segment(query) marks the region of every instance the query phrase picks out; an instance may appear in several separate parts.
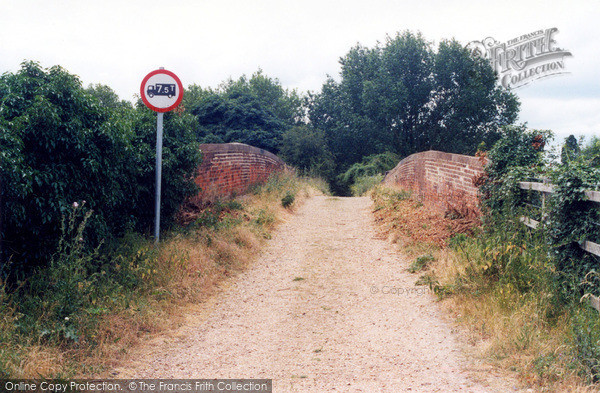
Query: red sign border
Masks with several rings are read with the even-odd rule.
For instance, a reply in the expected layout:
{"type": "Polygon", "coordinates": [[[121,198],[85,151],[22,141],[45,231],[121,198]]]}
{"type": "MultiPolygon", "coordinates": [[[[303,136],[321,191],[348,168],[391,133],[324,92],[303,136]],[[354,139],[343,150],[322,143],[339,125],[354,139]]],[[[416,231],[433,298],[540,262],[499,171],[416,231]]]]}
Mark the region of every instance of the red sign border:
{"type": "Polygon", "coordinates": [[[170,111],[176,108],[181,102],[183,98],[184,89],[181,80],[173,72],[163,69],[159,69],[153,71],[146,75],[142,82],[140,87],[140,91],[141,97],[145,105],[150,109],[156,112],[162,113],[170,111]],[[175,103],[168,107],[164,108],[160,108],[155,106],[151,104],[146,97],[144,89],[147,81],[153,76],[158,74],[165,74],[170,76],[174,78],[179,88],[180,93],[175,103]]]}

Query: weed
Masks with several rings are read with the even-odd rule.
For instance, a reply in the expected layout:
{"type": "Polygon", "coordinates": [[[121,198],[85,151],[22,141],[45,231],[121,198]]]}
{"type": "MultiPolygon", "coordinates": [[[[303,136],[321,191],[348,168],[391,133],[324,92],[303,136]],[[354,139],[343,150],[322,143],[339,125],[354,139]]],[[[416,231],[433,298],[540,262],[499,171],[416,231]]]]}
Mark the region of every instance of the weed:
{"type": "Polygon", "coordinates": [[[264,227],[270,227],[275,221],[275,216],[273,212],[267,209],[260,209],[257,214],[255,219],[255,223],[259,226],[264,227]]]}
{"type": "Polygon", "coordinates": [[[432,290],[435,292],[436,289],[439,285],[439,283],[433,274],[426,274],[424,275],[420,276],[415,285],[420,286],[427,286],[432,290]]]}
{"type": "Polygon", "coordinates": [[[419,257],[409,266],[408,271],[411,273],[415,273],[420,271],[426,268],[429,263],[435,260],[435,259],[432,255],[428,254],[429,255],[423,255],[419,257]]]}
{"type": "Polygon", "coordinates": [[[600,321],[596,311],[588,307],[581,307],[574,313],[572,326],[573,332],[573,337],[578,361],[585,371],[583,375],[588,377],[591,382],[598,382],[600,378],[600,321]]]}
{"type": "Polygon", "coordinates": [[[288,208],[289,207],[293,204],[295,199],[295,195],[292,193],[288,192],[281,200],[281,203],[284,208],[288,208]]]}

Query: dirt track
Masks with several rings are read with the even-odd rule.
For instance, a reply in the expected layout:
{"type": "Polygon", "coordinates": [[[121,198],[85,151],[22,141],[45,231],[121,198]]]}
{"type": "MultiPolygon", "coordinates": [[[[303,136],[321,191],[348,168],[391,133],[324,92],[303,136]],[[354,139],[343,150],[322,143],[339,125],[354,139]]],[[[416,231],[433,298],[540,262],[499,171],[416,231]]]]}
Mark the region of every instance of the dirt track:
{"type": "Polygon", "coordinates": [[[289,221],[280,226],[262,254],[245,272],[230,280],[217,295],[189,316],[185,326],[166,336],[154,339],[132,356],[135,361],[126,368],[118,369],[118,378],[273,378],[274,392],[515,392],[514,383],[490,375],[486,368],[466,358],[452,326],[442,318],[440,308],[427,288],[414,286],[416,276],[406,272],[407,262],[387,240],[377,238],[370,213],[371,201],[367,198],[338,198],[320,196],[309,199],[289,221]]]}

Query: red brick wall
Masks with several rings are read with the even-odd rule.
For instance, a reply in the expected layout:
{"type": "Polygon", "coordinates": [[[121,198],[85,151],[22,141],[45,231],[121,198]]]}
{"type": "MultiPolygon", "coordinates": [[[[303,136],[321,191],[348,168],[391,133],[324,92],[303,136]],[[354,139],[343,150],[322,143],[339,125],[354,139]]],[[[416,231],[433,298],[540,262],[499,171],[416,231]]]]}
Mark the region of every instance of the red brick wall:
{"type": "Polygon", "coordinates": [[[464,203],[474,207],[478,206],[477,188],[473,183],[473,179],[483,173],[483,165],[479,158],[471,156],[441,152],[432,150],[411,155],[402,160],[396,167],[387,173],[384,179],[384,184],[397,186],[411,190],[421,198],[432,202],[451,203],[464,203]]]}
{"type": "Polygon", "coordinates": [[[194,201],[198,202],[213,201],[221,198],[225,198],[245,193],[251,185],[265,181],[272,172],[284,170],[285,164],[281,159],[268,151],[244,144],[238,143],[221,144],[202,144],[200,148],[203,154],[203,160],[201,164],[195,182],[202,189],[194,201]]]}

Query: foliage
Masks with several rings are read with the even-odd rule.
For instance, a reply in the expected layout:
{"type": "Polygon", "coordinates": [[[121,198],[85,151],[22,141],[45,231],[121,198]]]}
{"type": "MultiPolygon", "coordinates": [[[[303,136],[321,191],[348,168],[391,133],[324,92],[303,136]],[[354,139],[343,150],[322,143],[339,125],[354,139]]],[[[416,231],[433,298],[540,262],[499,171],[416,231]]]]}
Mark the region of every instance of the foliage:
{"type": "Polygon", "coordinates": [[[580,159],[587,161],[591,165],[595,167],[600,167],[600,139],[596,136],[592,136],[592,138],[582,147],[581,152],[580,159]]]}
{"type": "MultiPolygon", "coordinates": [[[[198,190],[194,182],[195,175],[201,161],[201,154],[195,133],[195,120],[192,115],[169,112],[164,114],[163,129],[162,174],[161,221],[166,228],[171,224],[183,201],[187,198],[196,194],[198,190]]],[[[137,162],[134,168],[135,172],[136,189],[131,195],[134,202],[130,214],[135,216],[138,222],[134,229],[144,231],[151,227],[154,217],[155,169],[156,121],[156,114],[138,102],[137,106],[127,119],[127,126],[133,134],[132,141],[137,162]]]]}
{"type": "MultiPolygon", "coordinates": [[[[154,175],[155,116],[149,111],[139,106],[135,108],[116,101],[114,94],[107,87],[83,88],[79,79],[58,66],[45,70],[34,62],[25,62],[16,74],[7,73],[0,77],[0,139],[2,155],[1,175],[2,193],[2,259],[12,256],[10,272],[22,277],[35,266],[46,264],[59,239],[62,216],[66,214],[74,201],[86,201],[86,206],[97,213],[90,218],[84,241],[88,248],[97,245],[103,239],[109,242],[129,229],[145,230],[151,223],[154,175]]],[[[191,179],[200,157],[193,133],[189,131],[191,116],[167,115],[165,122],[165,138],[163,155],[164,203],[164,216],[168,221],[183,199],[196,191],[191,179]]]]}
{"type": "Polygon", "coordinates": [[[595,156],[593,143],[581,151],[575,137],[569,137],[562,151],[560,165],[544,158],[543,147],[551,133],[519,128],[504,129],[504,137],[495,144],[486,156],[489,160],[480,190],[484,199],[486,218],[483,236],[468,241],[460,248],[469,264],[463,273],[458,275],[456,288],[479,289],[492,292],[495,299],[505,299],[508,306],[517,307],[528,302],[521,300],[530,298],[529,305],[544,316],[543,323],[556,323],[559,317],[565,320],[572,338],[563,335],[562,339],[572,348],[574,365],[586,378],[596,382],[599,378],[600,350],[598,343],[598,317],[596,311],[591,312],[584,299],[592,295],[600,296],[599,258],[581,249],[584,240],[598,241],[597,228],[600,217],[598,206],[586,197],[585,190],[597,190],[600,184],[600,169],[592,165],[595,156]],[[518,184],[523,181],[540,181],[540,176],[544,182],[552,185],[552,193],[545,193],[543,205],[539,191],[523,191],[518,184]],[[533,217],[540,222],[535,230],[527,228],[521,222],[521,216],[533,217]]]}
{"type": "Polygon", "coordinates": [[[411,273],[415,273],[427,268],[428,265],[436,259],[430,254],[426,254],[418,257],[416,259],[409,267],[407,270],[411,273]]]}
{"type": "Polygon", "coordinates": [[[0,281],[0,375],[6,378],[54,378],[95,373],[98,369],[86,369],[90,364],[99,365],[113,363],[116,356],[126,351],[142,334],[172,327],[172,316],[179,305],[197,302],[213,292],[220,281],[245,265],[253,253],[259,249],[260,239],[269,237],[272,226],[277,219],[281,201],[286,195],[299,195],[310,185],[290,173],[275,175],[265,184],[256,188],[255,194],[240,200],[221,201],[207,207],[187,229],[168,232],[161,242],[161,247],[156,247],[152,241],[137,233],[129,232],[109,247],[98,249],[87,249],[81,239],[86,237],[86,225],[93,221],[93,214],[87,203],[70,205],[61,223],[61,234],[49,264],[29,276],[27,282],[9,291],[4,282],[0,281]],[[53,367],[44,367],[49,360],[53,367]]]}
{"type": "Polygon", "coordinates": [[[256,184],[253,188],[252,193],[256,195],[262,195],[266,198],[269,197],[275,200],[280,200],[286,195],[290,193],[296,194],[300,189],[300,182],[298,177],[292,172],[277,172],[270,175],[266,182],[260,184],[256,184]]]}
{"type": "Polygon", "coordinates": [[[324,132],[328,147],[334,156],[339,172],[343,172],[366,156],[391,150],[402,157],[431,148],[450,152],[473,154],[481,141],[491,145],[500,137],[497,132],[498,127],[513,123],[516,118],[519,105],[516,96],[497,85],[493,70],[485,60],[470,57],[468,51],[455,41],[443,41],[436,50],[422,35],[406,31],[386,39],[385,43],[370,49],[357,44],[341,60],[341,81],[337,82],[331,78],[326,81],[320,93],[307,96],[308,114],[312,125],[324,132]]]}
{"type": "MultiPolygon", "coordinates": [[[[543,172],[554,186],[554,192],[546,196],[546,204],[543,211],[537,213],[536,219],[543,222],[539,229],[545,231],[552,255],[562,296],[569,301],[580,298],[585,292],[600,293],[595,284],[583,283],[586,276],[591,270],[599,268],[597,257],[582,250],[579,245],[586,240],[596,240],[596,222],[598,222],[598,208],[585,197],[584,190],[595,189],[600,183],[600,171],[579,160],[566,160],[561,166],[552,165],[544,160],[543,147],[550,133],[533,130],[526,130],[522,127],[506,129],[505,136],[488,153],[489,164],[485,167],[487,177],[481,189],[487,211],[488,225],[493,228],[497,227],[512,231],[516,230],[513,223],[520,225],[519,216],[531,217],[541,206],[534,210],[531,203],[534,192],[523,191],[519,186],[518,182],[539,178],[543,172]],[[548,216],[551,220],[542,220],[548,216]]],[[[566,153],[563,148],[563,156],[573,153],[566,153]]]]}
{"type": "Polygon", "coordinates": [[[517,181],[524,181],[529,177],[541,176],[545,164],[544,147],[553,134],[549,131],[527,129],[525,125],[503,127],[500,131],[501,139],[483,156],[488,159],[485,168],[485,176],[480,185],[480,193],[484,207],[488,209],[489,214],[499,213],[503,214],[505,209],[511,209],[519,203],[514,196],[520,197],[520,190],[517,185],[517,181]]]}
{"type": "MultiPolygon", "coordinates": [[[[588,366],[580,367],[584,362],[584,354],[600,354],[597,341],[598,316],[595,311],[579,324],[573,324],[571,312],[585,311],[585,305],[574,299],[567,303],[561,296],[551,247],[542,231],[531,231],[513,216],[504,220],[487,221],[482,228],[474,230],[474,235],[462,234],[452,231],[448,249],[441,243],[440,248],[425,244],[422,234],[424,226],[441,228],[448,226],[431,216],[418,220],[422,207],[394,202],[403,200],[407,194],[380,187],[373,193],[376,219],[391,240],[398,242],[409,257],[417,258],[409,267],[409,271],[417,272],[425,270],[415,285],[428,285],[437,296],[445,299],[445,303],[458,320],[469,328],[471,337],[482,344],[480,348],[488,361],[519,373],[524,379],[549,391],[573,391],[569,389],[554,388],[552,384],[571,380],[574,370],[586,370],[588,366]],[[578,352],[578,344],[574,344],[575,331],[581,336],[580,342],[586,343],[585,351],[578,352]],[[420,239],[416,245],[406,241],[407,237],[420,239]]],[[[597,363],[594,357],[585,359],[591,367],[597,363]]],[[[434,210],[430,205],[425,210],[434,210]]]]}
{"type": "Polygon", "coordinates": [[[131,109],[132,106],[130,102],[124,100],[120,100],[118,96],[109,86],[100,84],[96,84],[94,85],[90,84],[86,90],[87,93],[97,99],[102,107],[112,109],[131,109]]]}
{"type": "Polygon", "coordinates": [[[282,136],[281,145],[279,155],[284,161],[298,169],[304,174],[310,176],[321,176],[329,179],[333,178],[335,166],[332,156],[327,147],[323,133],[308,126],[295,126],[286,131],[282,136]]]}
{"type": "Polygon", "coordinates": [[[356,179],[350,187],[351,194],[355,196],[360,196],[364,195],[371,190],[379,185],[384,179],[383,175],[379,174],[380,175],[366,176],[362,176],[356,179]]]}
{"type": "Polygon", "coordinates": [[[515,122],[519,111],[519,103],[516,96],[504,89],[498,87],[496,75],[486,59],[469,56],[465,47],[455,40],[442,40],[434,57],[434,86],[430,102],[432,108],[427,122],[431,128],[424,130],[428,138],[428,148],[465,154],[474,154],[480,142],[490,146],[504,137],[499,131],[504,127],[515,122]]]}
{"type": "Polygon", "coordinates": [[[561,150],[561,163],[566,164],[575,160],[579,157],[581,153],[581,149],[577,140],[574,135],[570,135],[565,139],[565,143],[561,150]]]}
{"type": "Polygon", "coordinates": [[[30,278],[30,285],[22,289],[24,293],[16,292],[22,298],[18,328],[22,334],[27,335],[32,333],[45,340],[56,340],[60,342],[78,342],[80,337],[77,321],[81,316],[84,306],[91,302],[97,287],[98,275],[90,273],[98,256],[97,251],[86,251],[83,241],[84,228],[93,212],[75,204],[62,222],[61,229],[61,235],[56,252],[52,256],[48,268],[43,271],[39,271],[30,278]]]}
{"type": "Polygon", "coordinates": [[[396,166],[399,160],[398,156],[390,152],[372,155],[363,158],[362,161],[354,164],[345,172],[338,177],[337,182],[338,190],[342,190],[349,187],[353,195],[362,195],[383,180],[383,174],[396,166]]]}
{"type": "Polygon", "coordinates": [[[539,233],[531,233],[519,222],[511,222],[502,227],[494,227],[488,226],[481,235],[473,238],[464,238],[462,242],[455,242],[453,247],[469,262],[463,280],[469,281],[483,279],[486,285],[510,290],[518,294],[527,294],[534,290],[541,291],[546,291],[553,286],[552,265],[547,257],[547,247],[539,233]]]}
{"type": "Polygon", "coordinates": [[[585,376],[590,380],[597,383],[600,379],[600,321],[596,311],[589,308],[579,308],[573,314],[572,321],[572,328],[577,358],[581,366],[582,370],[581,374],[585,376]]]}
{"type": "Polygon", "coordinates": [[[398,156],[390,152],[377,154],[364,157],[361,162],[353,164],[349,169],[340,176],[342,181],[347,184],[351,184],[359,179],[359,178],[383,174],[385,172],[395,167],[399,161],[398,156]]]}
{"type": "Polygon", "coordinates": [[[589,272],[600,267],[598,257],[583,251],[579,246],[586,240],[598,241],[597,232],[597,223],[600,217],[597,204],[588,200],[584,193],[585,190],[596,189],[600,183],[600,168],[593,168],[581,162],[575,162],[555,169],[552,175],[552,182],[555,186],[548,213],[552,218],[549,223],[549,239],[552,245],[555,256],[557,270],[562,274],[563,290],[567,297],[582,295],[584,291],[600,295],[600,289],[597,282],[593,283],[585,283],[584,279],[589,272]]]}
{"type": "Polygon", "coordinates": [[[205,143],[220,143],[239,142],[262,148],[274,153],[278,153],[283,133],[301,121],[302,114],[301,100],[295,91],[290,91],[283,88],[278,80],[267,77],[260,70],[249,79],[245,75],[236,80],[229,80],[215,90],[203,90],[197,86],[191,86],[192,96],[186,102],[187,109],[196,117],[198,125],[198,138],[205,143]]]}

